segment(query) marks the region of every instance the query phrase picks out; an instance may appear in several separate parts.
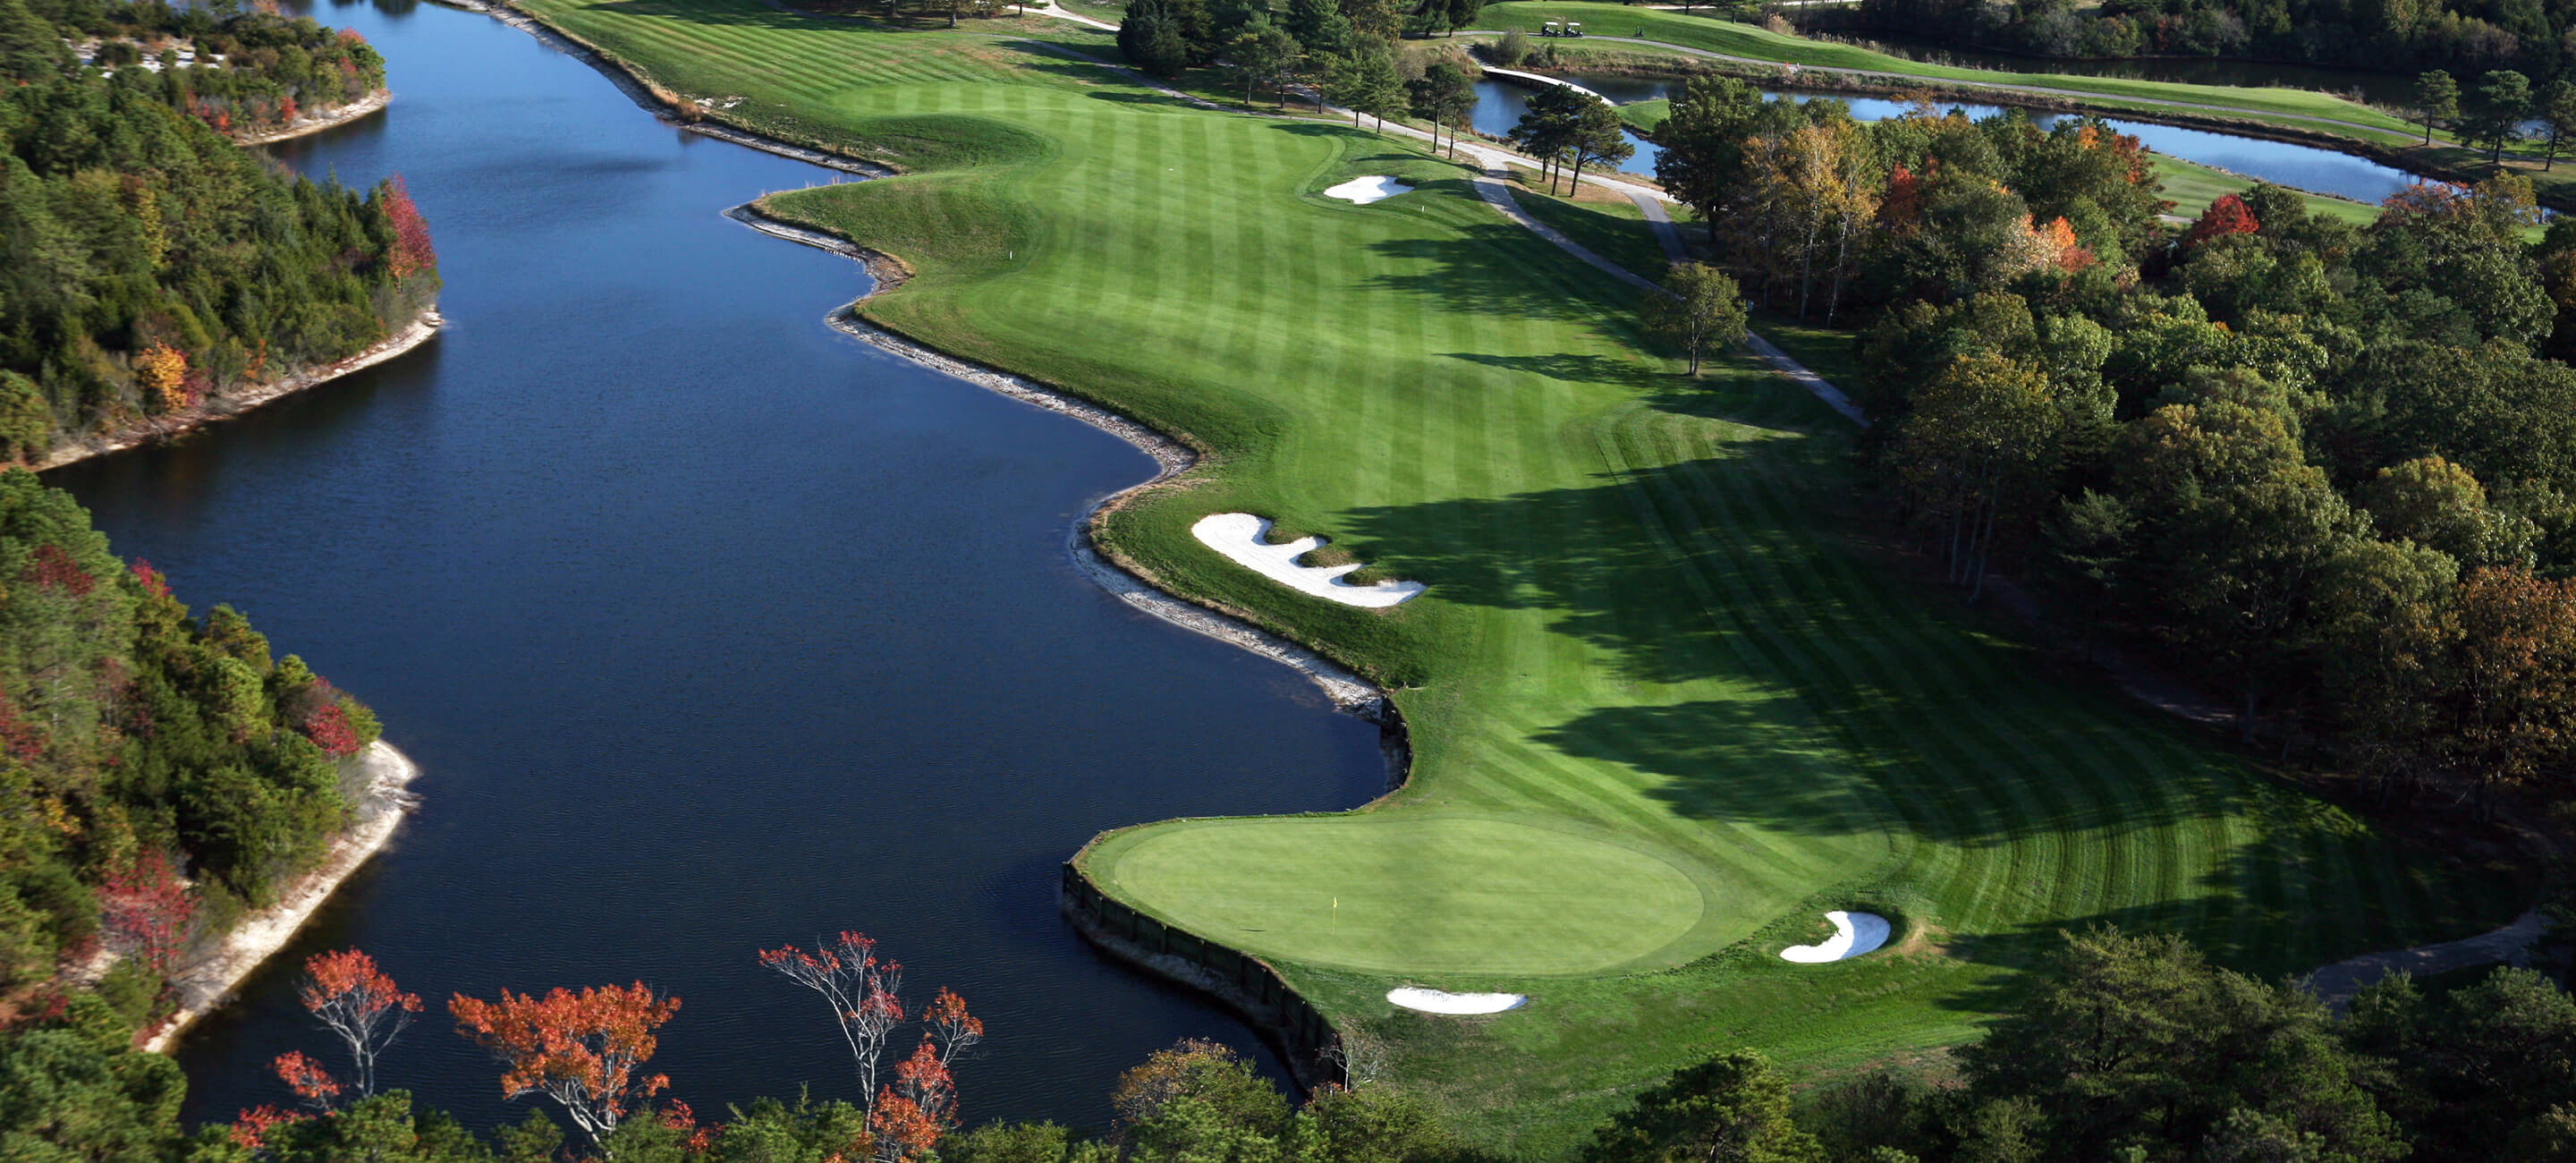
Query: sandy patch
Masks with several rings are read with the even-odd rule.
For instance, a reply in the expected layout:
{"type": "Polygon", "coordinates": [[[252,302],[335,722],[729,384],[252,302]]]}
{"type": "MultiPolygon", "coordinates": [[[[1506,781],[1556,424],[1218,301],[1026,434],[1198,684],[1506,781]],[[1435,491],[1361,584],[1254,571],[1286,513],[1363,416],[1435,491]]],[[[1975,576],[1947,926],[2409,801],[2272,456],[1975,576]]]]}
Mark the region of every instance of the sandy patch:
{"type": "Polygon", "coordinates": [[[1782,959],[1796,963],[1824,963],[1857,957],[1879,949],[1891,934],[1892,926],[1886,918],[1870,913],[1835,910],[1824,915],[1836,928],[1835,935],[1818,944],[1786,947],[1780,954],[1782,959]]]}
{"type": "Polygon", "coordinates": [[[1440,990],[1408,986],[1389,990],[1386,1000],[1397,1006],[1422,1012],[1455,1015],[1479,1015],[1497,1013],[1519,1008],[1527,1003],[1526,995],[1512,993],[1452,993],[1440,990]]]}
{"type": "Polygon", "coordinates": [[[1403,184],[1388,176],[1368,176],[1351,180],[1324,190],[1326,196],[1364,205],[1413,191],[1413,187],[1403,184]]]}
{"type": "Polygon", "coordinates": [[[1272,524],[1270,520],[1246,513],[1217,513],[1201,519],[1191,529],[1198,539],[1239,564],[1301,592],[1352,606],[1379,608],[1395,606],[1425,591],[1426,585],[1416,582],[1382,581],[1370,586],[1360,586],[1341,580],[1342,576],[1363,567],[1357,563],[1322,567],[1298,566],[1296,559],[1325,545],[1325,538],[1310,536],[1280,545],[1268,544],[1265,537],[1272,524]]]}

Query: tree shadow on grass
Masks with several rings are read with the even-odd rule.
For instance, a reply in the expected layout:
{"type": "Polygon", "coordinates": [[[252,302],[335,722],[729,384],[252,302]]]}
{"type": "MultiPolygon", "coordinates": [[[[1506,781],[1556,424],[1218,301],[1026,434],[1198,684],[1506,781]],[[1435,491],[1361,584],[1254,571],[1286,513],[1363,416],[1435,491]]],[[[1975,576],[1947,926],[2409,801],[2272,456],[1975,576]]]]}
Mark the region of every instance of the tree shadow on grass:
{"type": "Polygon", "coordinates": [[[1371,286],[1436,298],[1458,311],[1539,319],[1597,322],[1603,319],[1601,305],[1555,278],[1535,277],[1528,263],[1499,260],[1523,256],[1534,262],[1546,262],[1546,256],[1526,251],[1532,244],[1556,253],[1517,225],[1500,220],[1464,225],[1457,237],[1385,239],[1368,245],[1380,257],[1403,260],[1410,269],[1372,277],[1371,286]]]}
{"type": "Polygon", "coordinates": [[[893,32],[914,31],[898,25],[883,23],[871,15],[856,13],[804,13],[783,11],[755,3],[710,4],[697,0],[605,0],[592,8],[632,15],[670,19],[714,27],[744,27],[804,31],[824,30],[893,32]]]}
{"type": "Polygon", "coordinates": [[[1447,357],[1491,367],[1567,382],[1593,384],[1616,384],[1645,389],[1661,389],[1672,376],[1640,361],[1625,360],[1596,354],[1561,353],[1534,355],[1498,355],[1470,352],[1450,352],[1447,357]]]}

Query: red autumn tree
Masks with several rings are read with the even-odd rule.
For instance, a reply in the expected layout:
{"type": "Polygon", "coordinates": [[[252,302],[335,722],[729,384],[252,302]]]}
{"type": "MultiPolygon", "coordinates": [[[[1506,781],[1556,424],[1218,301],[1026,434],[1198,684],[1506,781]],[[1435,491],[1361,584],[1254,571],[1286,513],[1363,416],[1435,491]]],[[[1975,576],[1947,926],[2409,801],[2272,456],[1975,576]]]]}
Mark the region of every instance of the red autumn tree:
{"type": "Polygon", "coordinates": [[[376,1058],[423,1008],[419,996],[402,992],[391,978],[380,971],[370,956],[355,948],[343,951],[319,954],[307,959],[305,980],[298,987],[298,998],[310,1013],[343,1041],[355,1066],[357,1094],[362,1097],[374,1094],[376,1058]]]}
{"type": "Polygon", "coordinates": [[[969,1013],[962,998],[944,986],[922,1014],[922,1021],[929,1031],[925,1041],[937,1042],[939,1064],[944,1067],[952,1062],[958,1053],[980,1042],[984,1032],[982,1023],[969,1013]]]}
{"type": "Polygon", "coordinates": [[[1881,224],[1892,229],[1901,229],[1913,224],[1920,215],[1922,196],[1922,180],[1900,164],[1891,171],[1887,192],[1880,202],[1878,217],[1881,224]]]}
{"type": "Polygon", "coordinates": [[[436,260],[427,224],[410,197],[403,177],[396,173],[383,186],[384,212],[397,237],[388,255],[389,271],[397,278],[405,278],[435,267],[436,260]]]}
{"type": "Polygon", "coordinates": [[[829,1004],[854,1060],[862,1096],[876,1095],[878,1065],[889,1033],[904,1020],[904,1012],[898,996],[902,970],[901,963],[877,958],[873,939],[854,931],[842,931],[835,943],[808,953],[792,945],[758,952],[759,962],[816,992],[829,1004]]]}
{"type": "Polygon", "coordinates": [[[692,1155],[702,1155],[711,1150],[722,1128],[720,1124],[701,1126],[695,1118],[693,1108],[684,1101],[674,1099],[665,1104],[658,1113],[665,1125],[677,1133],[681,1139],[685,1151],[692,1155]]]}
{"type": "Polygon", "coordinates": [[[102,907],[102,927],[119,952],[138,957],[158,977],[168,977],[183,944],[195,904],[164,853],[154,848],[138,854],[127,868],[109,874],[97,893],[102,907]]]}
{"type": "Polygon", "coordinates": [[[958,1116],[953,1077],[930,1036],[925,1036],[913,1055],[896,1066],[894,1093],[906,1100],[926,1119],[943,1132],[956,1125],[958,1116]]]}
{"type": "Polygon", "coordinates": [[[245,1150],[256,1153],[263,1148],[266,1135],[277,1127],[303,1121],[308,1117],[302,1113],[282,1111],[273,1105],[264,1104],[258,1107],[241,1111],[227,1133],[232,1142],[245,1150]]]}
{"type": "Polygon", "coordinates": [[[75,596],[87,596],[94,588],[97,582],[60,546],[47,544],[40,547],[24,571],[23,579],[44,588],[62,589],[75,596]]]}
{"type": "Polygon", "coordinates": [[[148,560],[138,557],[131,562],[129,568],[138,583],[146,592],[158,597],[168,597],[172,594],[164,575],[150,564],[148,560]]]}
{"type": "Polygon", "coordinates": [[[327,754],[335,758],[346,758],[357,753],[361,746],[357,734],[349,723],[345,710],[335,702],[318,708],[308,716],[303,724],[303,733],[327,754]]]}
{"type": "Polygon", "coordinates": [[[542,999],[503,990],[497,1003],[457,994],[448,1005],[461,1031],[497,1057],[506,1068],[500,1082],[506,1099],[539,1093],[554,1100],[598,1146],[628,1112],[641,1107],[669,1083],[666,1075],[637,1076],[636,1070],[658,1047],[653,1031],[669,1020],[681,1005],[678,998],[658,998],[639,981],[630,988],[611,986],[586,988],[577,994],[558,987],[542,999]]]}
{"type": "Polygon", "coordinates": [[[889,1089],[881,1092],[871,1105],[866,1124],[873,1144],[873,1163],[904,1163],[921,1158],[936,1144],[943,1128],[912,1101],[889,1089]]]}
{"type": "Polygon", "coordinates": [[[289,1051],[273,1061],[272,1068],[282,1081],[305,1103],[319,1110],[330,1110],[344,1089],[318,1062],[298,1051],[289,1051]]]}
{"type": "Polygon", "coordinates": [[[2196,246],[2212,238],[2235,234],[2253,233],[2261,226],[2250,210],[2236,194],[2227,194],[2214,201],[2190,229],[2186,241],[2188,245],[2196,246]]]}

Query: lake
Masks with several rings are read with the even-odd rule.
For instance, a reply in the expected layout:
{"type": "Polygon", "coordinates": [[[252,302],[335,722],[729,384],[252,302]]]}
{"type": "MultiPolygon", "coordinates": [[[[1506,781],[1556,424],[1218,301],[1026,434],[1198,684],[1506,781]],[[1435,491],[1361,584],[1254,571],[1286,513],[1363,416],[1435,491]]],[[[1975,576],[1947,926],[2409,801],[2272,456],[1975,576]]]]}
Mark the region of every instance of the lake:
{"type": "Polygon", "coordinates": [[[682,132],[640,111],[596,72],[483,15],[392,2],[316,9],[318,19],[359,29],[389,57],[395,100],[383,115],[276,149],[299,170],[362,184],[399,171],[437,233],[450,329],[421,350],[182,441],[54,471],[126,555],[150,558],[196,606],[231,601],[287,651],[372,703],[423,772],[421,810],[284,955],[181,1044],[192,1122],[291,1097],[265,1065],[283,1050],[328,1050],[291,995],[304,956],[354,944],[430,1005],[383,1062],[382,1077],[480,1128],[521,1118],[528,1103],[503,1104],[495,1065],[452,1031],[446,998],[640,980],[685,1000],[652,1063],[702,1115],[761,1096],[857,1097],[824,1004],[754,962],[755,949],[864,929],[906,963],[912,1001],[953,985],[987,1023],[991,1040],[958,1070],[966,1116],[1104,1124],[1117,1073],[1182,1036],[1216,1038],[1268,1058],[1251,1031],[1208,1002],[1096,955],[1056,914],[1057,866],[1097,830],[1172,816],[1348,808],[1383,790],[1376,728],[1339,713],[1290,670],[1135,613],[1077,572],[1065,533],[1095,498],[1150,477],[1149,458],[1106,434],[920,368],[831,331],[822,317],[867,285],[852,262],[760,235],[719,214],[765,191],[833,180],[830,172],[682,132]]]}

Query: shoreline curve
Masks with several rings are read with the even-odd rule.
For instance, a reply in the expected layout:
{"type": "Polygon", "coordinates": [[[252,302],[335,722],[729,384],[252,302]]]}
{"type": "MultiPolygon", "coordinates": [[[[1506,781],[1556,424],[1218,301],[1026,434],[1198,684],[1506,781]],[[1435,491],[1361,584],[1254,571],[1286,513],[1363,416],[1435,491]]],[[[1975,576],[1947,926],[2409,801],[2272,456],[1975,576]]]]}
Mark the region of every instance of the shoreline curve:
{"type": "MultiPolygon", "coordinates": [[[[1388,692],[1309,648],[1258,627],[1248,618],[1203,605],[1159,588],[1145,572],[1108,554],[1090,535],[1095,520],[1143,491],[1162,486],[1198,464],[1199,452],[1177,438],[1051,385],[949,355],[859,317],[857,306],[904,283],[913,273],[899,258],[843,238],[780,221],[747,202],[723,213],[755,231],[846,257],[866,268],[874,283],[865,293],[829,312],[825,322],[838,331],[909,361],[1030,405],[1066,415],[1126,441],[1156,461],[1157,472],[1147,480],[1096,499],[1068,524],[1066,549],[1087,577],[1139,611],[1286,665],[1315,683],[1337,709],[1379,724],[1389,795],[1411,781],[1412,761],[1408,727],[1388,692]]],[[[1262,966],[1280,993],[1297,1004],[1265,1006],[1232,983],[1114,936],[1078,910],[1071,882],[1100,893],[1078,866],[1079,850],[1065,861],[1058,891],[1060,909],[1076,931],[1100,949],[1137,969],[1211,995],[1281,1047],[1337,1045],[1340,1033],[1267,965],[1262,966]],[[1308,1014],[1316,1029],[1294,1029],[1291,1010],[1308,1014]]],[[[431,0],[441,5],[487,15],[593,67],[641,108],[668,124],[753,149],[867,177],[891,176],[896,170],[726,125],[707,125],[630,66],[498,0],[431,0]]],[[[1339,1076],[1340,1067],[1325,1055],[1289,1055],[1292,1074],[1302,1083],[1339,1076]]]]}
{"type": "Polygon", "coordinates": [[[417,764],[380,738],[362,752],[356,763],[368,775],[367,794],[355,806],[359,819],[336,839],[325,862],[282,893],[278,902],[243,917],[213,949],[183,965],[171,983],[179,994],[179,1008],[141,1044],[147,1052],[167,1053],[180,1035],[209,1013],[231,1000],[239,985],[262,964],[285,947],[336,890],[388,844],[419,799],[408,787],[420,774],[417,764]]]}
{"type": "Polygon", "coordinates": [[[248,148],[307,136],[363,119],[385,109],[392,95],[390,88],[379,88],[353,101],[333,108],[327,113],[317,117],[304,118],[274,131],[235,138],[236,143],[248,148]]]}
{"type": "Polygon", "coordinates": [[[401,330],[354,355],[334,363],[308,369],[233,394],[209,398],[187,408],[106,434],[56,446],[29,468],[39,473],[96,457],[125,451],[175,437],[215,422],[231,419],[279,399],[396,358],[427,342],[445,326],[445,318],[433,306],[424,309],[401,330]]]}

